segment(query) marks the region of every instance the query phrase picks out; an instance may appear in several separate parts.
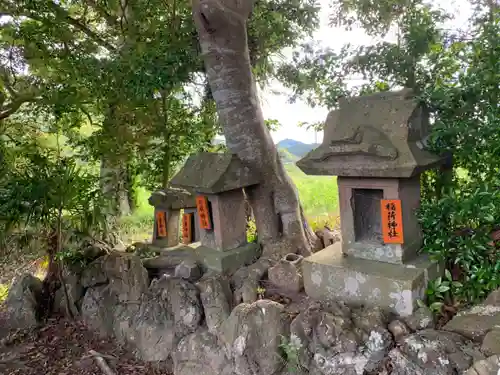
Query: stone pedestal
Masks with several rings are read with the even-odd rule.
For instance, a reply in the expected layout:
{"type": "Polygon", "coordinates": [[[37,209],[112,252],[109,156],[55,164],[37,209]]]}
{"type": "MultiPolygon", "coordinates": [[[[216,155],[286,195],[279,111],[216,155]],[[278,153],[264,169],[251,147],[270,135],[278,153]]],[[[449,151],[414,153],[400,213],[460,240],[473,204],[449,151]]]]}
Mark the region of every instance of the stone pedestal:
{"type": "Polygon", "coordinates": [[[224,274],[232,274],[241,267],[248,265],[256,261],[260,255],[260,248],[258,244],[252,243],[248,243],[233,249],[224,251],[216,250],[205,246],[199,243],[194,243],[189,246],[194,249],[199,263],[203,265],[203,267],[224,274]]]}
{"type": "Polygon", "coordinates": [[[428,281],[438,276],[442,271],[438,264],[429,261],[425,256],[421,256],[405,264],[394,264],[363,259],[344,255],[342,251],[342,244],[338,242],[304,259],[302,263],[304,279],[304,287],[308,296],[320,300],[341,300],[353,303],[364,303],[387,308],[397,314],[404,316],[410,316],[416,307],[416,300],[424,298],[428,281]]]}

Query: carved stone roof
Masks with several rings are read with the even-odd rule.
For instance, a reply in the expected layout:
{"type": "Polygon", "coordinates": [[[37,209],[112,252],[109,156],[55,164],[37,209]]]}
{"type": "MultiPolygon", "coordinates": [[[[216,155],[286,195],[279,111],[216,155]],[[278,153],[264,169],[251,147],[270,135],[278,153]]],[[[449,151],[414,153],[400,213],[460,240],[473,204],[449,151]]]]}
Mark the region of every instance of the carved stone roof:
{"type": "Polygon", "coordinates": [[[149,204],[156,208],[165,209],[174,209],[192,208],[196,207],[196,203],[194,194],[186,190],[178,188],[168,187],[168,188],[152,193],[149,199],[149,204]]]}
{"type": "Polygon", "coordinates": [[[297,162],[297,166],[308,175],[325,175],[359,177],[388,177],[397,178],[412,177],[445,161],[425,149],[425,140],[428,135],[429,125],[428,112],[417,101],[412,91],[408,89],[395,92],[384,92],[371,95],[341,99],[339,109],[329,113],[325,123],[323,143],[297,162]]]}
{"type": "Polygon", "coordinates": [[[245,166],[237,156],[229,153],[216,153],[202,152],[189,157],[184,166],[172,180],[171,185],[177,187],[187,188],[199,193],[212,194],[216,194],[249,186],[258,184],[260,179],[249,167],[245,166]]]}

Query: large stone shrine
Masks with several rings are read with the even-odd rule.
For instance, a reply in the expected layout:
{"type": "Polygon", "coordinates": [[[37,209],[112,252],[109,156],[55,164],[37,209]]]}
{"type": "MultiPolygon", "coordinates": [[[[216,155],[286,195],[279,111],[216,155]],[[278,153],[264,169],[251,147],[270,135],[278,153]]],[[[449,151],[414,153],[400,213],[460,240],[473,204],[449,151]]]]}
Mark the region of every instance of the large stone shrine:
{"type": "Polygon", "coordinates": [[[418,299],[423,299],[428,280],[438,275],[439,266],[418,253],[422,243],[421,232],[415,212],[420,203],[420,175],[423,171],[440,165],[444,160],[425,150],[425,140],[428,134],[429,118],[424,108],[418,104],[411,90],[406,89],[396,92],[387,92],[358,97],[341,99],[339,110],[330,112],[326,120],[323,143],[296,163],[308,175],[329,175],[338,177],[339,202],[342,240],[303,260],[304,287],[307,295],[319,299],[335,299],[372,304],[387,308],[403,316],[411,314],[418,299]]]}
{"type": "Polygon", "coordinates": [[[204,267],[223,273],[232,273],[242,266],[250,264],[259,256],[260,248],[258,244],[247,242],[245,204],[243,188],[257,184],[261,181],[248,167],[243,165],[237,156],[229,153],[215,153],[203,152],[189,157],[184,166],[171,181],[172,186],[191,190],[196,193],[197,216],[194,220],[198,221],[200,242],[191,244],[190,247],[195,251],[197,259],[204,267]]]}

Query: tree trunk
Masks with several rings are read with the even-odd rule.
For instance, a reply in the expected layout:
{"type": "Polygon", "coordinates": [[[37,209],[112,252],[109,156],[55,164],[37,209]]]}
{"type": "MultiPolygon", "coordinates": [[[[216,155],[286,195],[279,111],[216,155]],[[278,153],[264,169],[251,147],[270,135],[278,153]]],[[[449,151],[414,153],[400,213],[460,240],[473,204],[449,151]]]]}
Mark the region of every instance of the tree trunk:
{"type": "Polygon", "coordinates": [[[199,37],[207,75],[211,90],[216,103],[219,120],[223,128],[227,146],[231,152],[235,154],[246,164],[262,176],[262,184],[246,189],[256,222],[259,239],[263,246],[264,256],[276,256],[286,252],[296,252],[308,256],[311,252],[311,245],[305,230],[306,226],[301,213],[297,190],[285,171],[270,133],[265,124],[257,93],[257,88],[252,74],[247,41],[246,24],[253,7],[253,1],[221,0],[193,0],[193,14],[199,37]]]}

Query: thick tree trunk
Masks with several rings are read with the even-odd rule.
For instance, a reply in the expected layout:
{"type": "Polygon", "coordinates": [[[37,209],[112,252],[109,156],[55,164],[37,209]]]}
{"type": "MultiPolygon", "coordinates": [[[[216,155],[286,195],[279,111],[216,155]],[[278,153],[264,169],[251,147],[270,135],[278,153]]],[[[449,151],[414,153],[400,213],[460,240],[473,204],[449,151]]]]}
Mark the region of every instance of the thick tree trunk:
{"type": "Polygon", "coordinates": [[[311,246],[306,234],[304,222],[301,213],[297,190],[284,169],[269,131],[265,125],[257,93],[257,88],[252,74],[247,41],[246,23],[253,6],[253,1],[225,0],[193,0],[193,14],[198,32],[209,84],[216,103],[219,120],[223,126],[227,147],[251,168],[261,174],[263,183],[246,190],[256,222],[259,239],[263,246],[265,256],[282,255],[276,253],[297,252],[306,255],[311,253],[311,246]]]}

